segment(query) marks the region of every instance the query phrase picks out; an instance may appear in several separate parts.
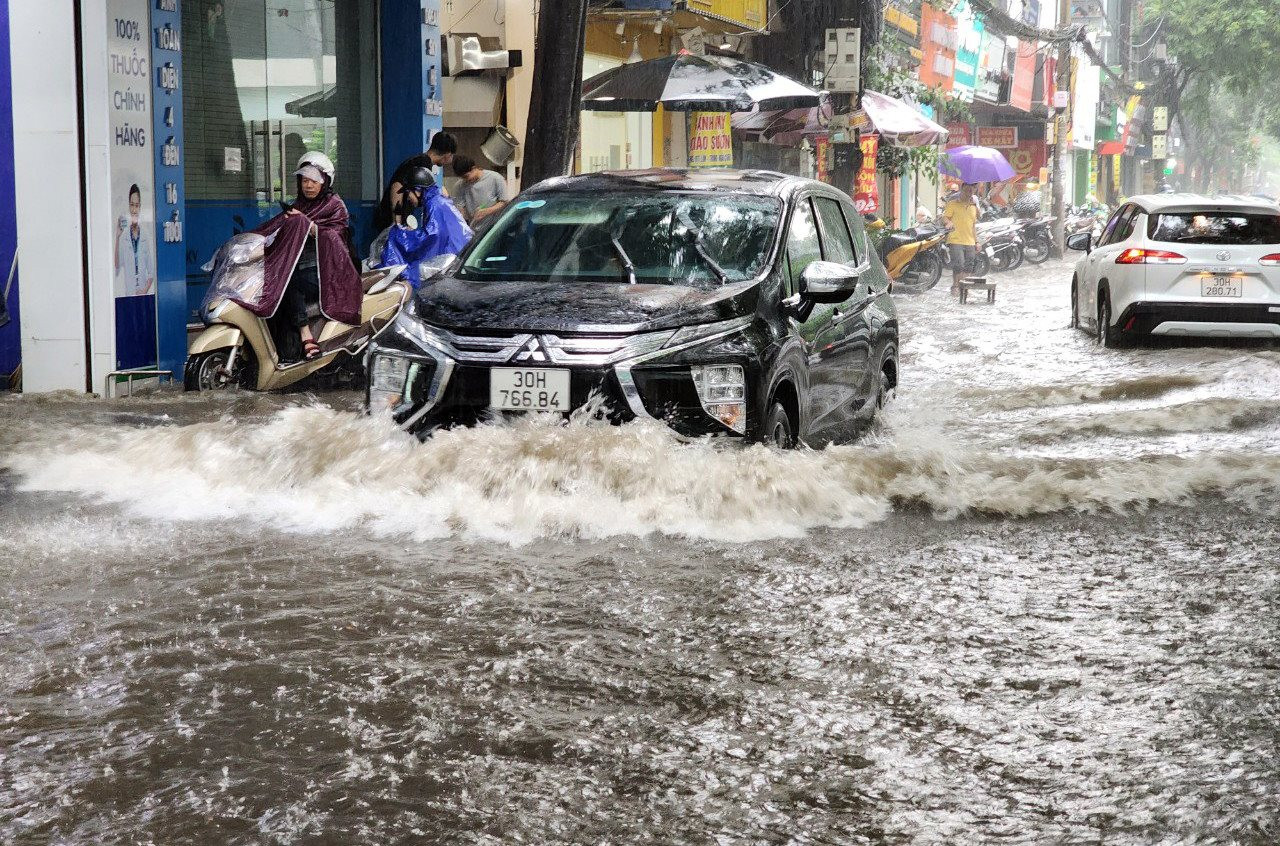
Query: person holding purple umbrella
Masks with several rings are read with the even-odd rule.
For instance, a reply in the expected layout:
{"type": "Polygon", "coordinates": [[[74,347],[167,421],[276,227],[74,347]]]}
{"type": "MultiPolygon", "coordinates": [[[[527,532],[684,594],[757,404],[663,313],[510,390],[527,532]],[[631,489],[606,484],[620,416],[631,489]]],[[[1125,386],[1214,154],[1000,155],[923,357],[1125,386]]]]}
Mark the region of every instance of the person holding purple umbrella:
{"type": "Polygon", "coordinates": [[[972,267],[976,258],[976,226],[980,210],[974,199],[973,185],[966,183],[960,186],[959,193],[948,201],[943,211],[943,217],[949,231],[947,242],[950,255],[953,277],[952,294],[958,294],[962,280],[972,267]]]}

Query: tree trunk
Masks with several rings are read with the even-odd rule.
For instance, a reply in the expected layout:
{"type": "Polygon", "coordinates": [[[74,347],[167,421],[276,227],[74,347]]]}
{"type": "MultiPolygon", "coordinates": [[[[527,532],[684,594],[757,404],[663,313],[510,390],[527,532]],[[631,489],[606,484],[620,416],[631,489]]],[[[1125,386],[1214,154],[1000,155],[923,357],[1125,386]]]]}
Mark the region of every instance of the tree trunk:
{"type": "Polygon", "coordinates": [[[541,0],[538,11],[531,99],[525,142],[521,183],[526,188],[544,179],[567,174],[570,168],[578,131],[587,5],[586,0],[541,0]]]}

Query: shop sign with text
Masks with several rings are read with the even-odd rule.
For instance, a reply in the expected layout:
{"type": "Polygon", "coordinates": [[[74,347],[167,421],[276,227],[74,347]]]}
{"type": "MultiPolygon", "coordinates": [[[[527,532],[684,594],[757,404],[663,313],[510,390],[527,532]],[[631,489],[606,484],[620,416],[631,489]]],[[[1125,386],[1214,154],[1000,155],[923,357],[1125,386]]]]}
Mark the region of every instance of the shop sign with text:
{"type": "Polygon", "coordinates": [[[973,144],[973,138],[970,124],[966,123],[948,123],[945,127],[948,132],[948,137],[946,145],[949,148],[960,146],[967,146],[973,144]]]}
{"type": "MultiPolygon", "coordinates": [[[[152,115],[153,103],[150,18],[147,0],[108,0],[106,6],[108,26],[107,63],[109,134],[110,204],[112,215],[106,223],[111,229],[115,306],[116,369],[126,369],[156,364],[156,204],[153,154],[156,138],[152,115]]],[[[164,67],[156,69],[158,81],[177,83],[166,78],[164,67]]]]}
{"type": "Polygon", "coordinates": [[[723,112],[692,112],[689,119],[688,164],[689,168],[733,167],[733,150],[730,119],[730,114],[723,112]]]}
{"type": "Polygon", "coordinates": [[[954,82],[958,36],[956,22],[954,18],[926,4],[922,8],[923,31],[921,37],[923,55],[919,73],[919,80],[926,85],[950,92],[954,82]]]}
{"type": "Polygon", "coordinates": [[[977,144],[981,146],[1006,149],[1018,147],[1018,131],[1016,127],[977,127],[977,144]]]}
{"type": "Polygon", "coordinates": [[[868,135],[860,138],[860,148],[862,156],[862,164],[855,177],[854,200],[855,209],[861,214],[873,213],[879,210],[878,191],[876,181],[876,158],[879,140],[877,135],[868,135]]]}

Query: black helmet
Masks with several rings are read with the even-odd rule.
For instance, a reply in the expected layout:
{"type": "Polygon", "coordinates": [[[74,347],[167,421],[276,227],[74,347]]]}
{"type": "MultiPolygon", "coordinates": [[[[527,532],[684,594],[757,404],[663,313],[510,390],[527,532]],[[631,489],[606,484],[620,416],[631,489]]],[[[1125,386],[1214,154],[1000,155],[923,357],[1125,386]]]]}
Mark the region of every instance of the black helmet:
{"type": "Polygon", "coordinates": [[[409,169],[405,174],[402,184],[409,188],[415,188],[435,185],[435,179],[433,174],[430,169],[424,166],[416,166],[409,169]]]}

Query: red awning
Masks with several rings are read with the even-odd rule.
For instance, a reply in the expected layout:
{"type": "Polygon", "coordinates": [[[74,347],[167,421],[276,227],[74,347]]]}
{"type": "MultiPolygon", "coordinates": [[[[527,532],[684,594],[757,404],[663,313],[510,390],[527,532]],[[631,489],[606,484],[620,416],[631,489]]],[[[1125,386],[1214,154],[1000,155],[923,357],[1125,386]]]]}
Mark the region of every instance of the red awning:
{"type": "Polygon", "coordinates": [[[1097,155],[1119,155],[1123,153],[1125,144],[1124,140],[1118,140],[1114,141],[1107,141],[1103,142],[1098,146],[1097,155]]]}

